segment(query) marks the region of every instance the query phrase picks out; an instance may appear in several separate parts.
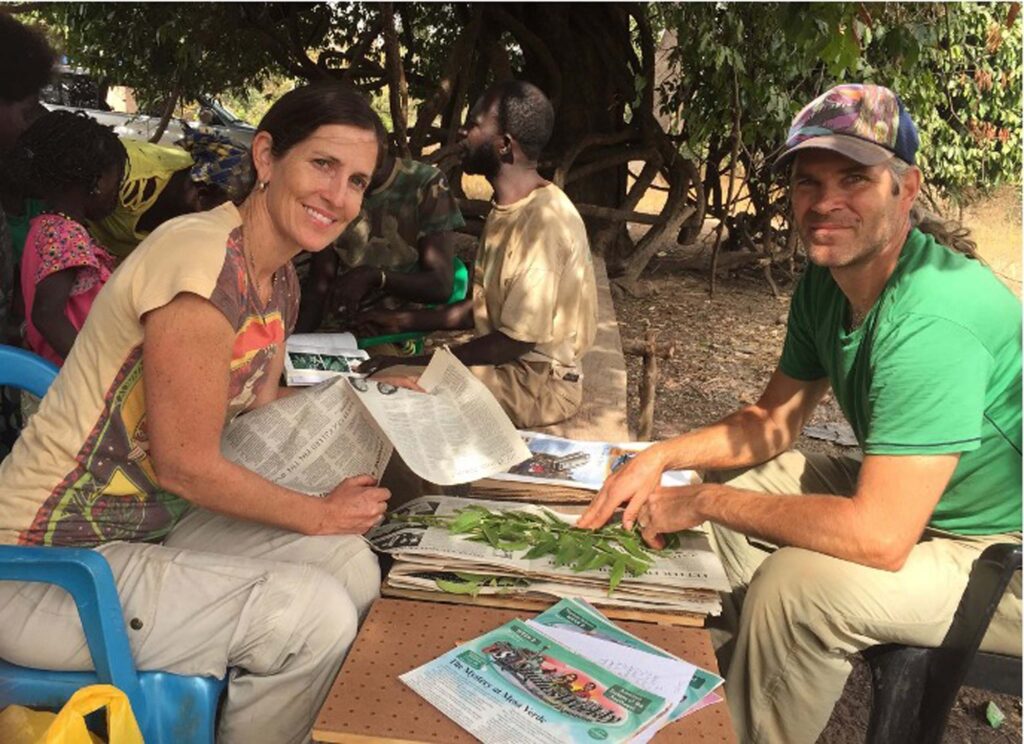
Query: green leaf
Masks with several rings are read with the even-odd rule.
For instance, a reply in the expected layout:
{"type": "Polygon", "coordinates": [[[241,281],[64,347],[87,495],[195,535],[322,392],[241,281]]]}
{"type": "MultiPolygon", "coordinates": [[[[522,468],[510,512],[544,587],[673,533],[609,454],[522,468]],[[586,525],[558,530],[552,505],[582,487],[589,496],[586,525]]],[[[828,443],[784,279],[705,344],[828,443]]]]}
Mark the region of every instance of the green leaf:
{"type": "Polygon", "coordinates": [[[985,713],[986,719],[991,728],[998,729],[1003,723],[1005,719],[1005,716],[995,702],[989,701],[986,706],[985,713]]]}
{"type": "Polygon", "coordinates": [[[625,557],[621,557],[616,559],[612,567],[609,582],[608,594],[611,595],[623,579],[625,571],[626,565],[625,557]]]}
{"type": "Polygon", "coordinates": [[[482,585],[478,582],[458,582],[441,579],[436,579],[435,582],[438,588],[445,592],[455,594],[477,596],[482,585]]]}

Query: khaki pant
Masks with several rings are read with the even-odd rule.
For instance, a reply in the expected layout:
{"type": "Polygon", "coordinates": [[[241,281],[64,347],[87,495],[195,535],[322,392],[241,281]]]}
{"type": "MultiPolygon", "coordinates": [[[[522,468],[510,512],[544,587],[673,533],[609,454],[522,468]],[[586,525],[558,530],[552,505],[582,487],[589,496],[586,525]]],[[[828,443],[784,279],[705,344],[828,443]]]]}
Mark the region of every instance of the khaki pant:
{"type": "MultiPolygon", "coordinates": [[[[772,744],[813,744],[826,725],[850,671],[850,656],[882,642],[934,647],[942,643],[963,592],[973,562],[988,543],[1020,540],[1020,534],[979,537],[968,537],[928,530],[898,573],[878,570],[792,546],[778,549],[717,525],[711,525],[712,542],[722,561],[733,590],[723,600],[722,628],[713,632],[722,669],[726,669],[726,687],[732,720],[742,741],[772,744]]],[[[709,479],[746,489],[777,493],[829,493],[849,496],[854,492],[860,463],[856,460],[791,452],[743,473],[723,473],[709,479]]],[[[999,607],[982,648],[1017,655],[1021,654],[1021,586],[1018,574],[999,607]]]]}
{"type": "MultiPolygon", "coordinates": [[[[110,543],[99,549],[113,568],[135,663],[141,670],[163,670],[184,675],[230,676],[218,730],[218,743],[275,744],[309,741],[312,724],[356,632],[359,621],[379,592],[379,568],[375,557],[361,536],[310,537],[196,510],[185,517],[162,544],[110,543]]],[[[17,664],[59,670],[85,670],[93,668],[73,600],[60,588],[39,584],[0,581],[0,657],[17,664]]]]}
{"type": "Polygon", "coordinates": [[[495,366],[481,365],[470,367],[471,372],[487,386],[517,428],[527,428],[545,426],[566,420],[579,410],[582,399],[582,380],[571,381],[560,378],[547,363],[516,360],[506,364],[495,366]]]}

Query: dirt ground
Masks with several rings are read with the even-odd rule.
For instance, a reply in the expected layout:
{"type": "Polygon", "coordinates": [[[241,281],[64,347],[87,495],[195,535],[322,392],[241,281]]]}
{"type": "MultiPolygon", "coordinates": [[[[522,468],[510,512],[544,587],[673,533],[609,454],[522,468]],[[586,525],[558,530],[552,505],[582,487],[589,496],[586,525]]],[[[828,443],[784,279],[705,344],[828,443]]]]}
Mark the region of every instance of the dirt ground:
{"type": "MultiPolygon", "coordinates": [[[[776,300],[762,277],[742,273],[719,280],[713,300],[708,295],[708,274],[681,269],[684,257],[671,250],[653,260],[644,276],[649,294],[641,298],[623,297],[615,301],[623,341],[641,338],[648,324],[659,332],[659,340],[675,342],[675,357],[662,363],[655,415],[655,438],[665,438],[715,419],[756,398],[776,364],[785,333],[785,322],[792,282],[780,285],[785,297],[776,300]]],[[[1007,190],[965,214],[965,222],[974,229],[980,252],[997,274],[1020,296],[1021,262],[1021,210],[1019,190],[1007,190]]],[[[963,688],[950,717],[945,742],[984,744],[1021,741],[1021,699],[963,688]],[[1007,717],[1000,729],[992,730],[985,721],[984,707],[992,699],[1007,717]]],[[[820,741],[829,744],[860,744],[864,740],[871,696],[867,666],[857,658],[849,682],[820,741]]],[[[641,369],[638,357],[627,357],[630,425],[635,430],[638,415],[637,386],[641,369]]],[[[809,423],[816,425],[845,423],[836,403],[829,397],[809,423]]],[[[839,452],[843,449],[831,443],[803,436],[796,447],[807,450],[839,452]]]]}

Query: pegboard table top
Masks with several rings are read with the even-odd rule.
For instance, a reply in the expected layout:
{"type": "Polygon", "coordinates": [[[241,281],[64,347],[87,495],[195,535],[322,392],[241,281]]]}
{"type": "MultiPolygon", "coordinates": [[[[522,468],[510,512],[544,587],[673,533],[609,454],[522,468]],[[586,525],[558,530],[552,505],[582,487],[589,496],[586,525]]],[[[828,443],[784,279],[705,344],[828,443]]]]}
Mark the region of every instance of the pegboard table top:
{"type": "MultiPolygon", "coordinates": [[[[517,617],[525,619],[531,615],[511,610],[442,604],[410,600],[382,598],[375,602],[319,713],[313,732],[314,742],[354,744],[399,744],[435,742],[449,744],[475,741],[470,735],[400,681],[397,676],[430,661],[447,651],[517,617]]],[[[625,629],[643,639],[703,668],[718,672],[708,633],[704,630],[625,621],[618,623],[625,629]]],[[[652,739],[656,744],[736,741],[725,702],[699,710],[662,730],[652,739]]]]}

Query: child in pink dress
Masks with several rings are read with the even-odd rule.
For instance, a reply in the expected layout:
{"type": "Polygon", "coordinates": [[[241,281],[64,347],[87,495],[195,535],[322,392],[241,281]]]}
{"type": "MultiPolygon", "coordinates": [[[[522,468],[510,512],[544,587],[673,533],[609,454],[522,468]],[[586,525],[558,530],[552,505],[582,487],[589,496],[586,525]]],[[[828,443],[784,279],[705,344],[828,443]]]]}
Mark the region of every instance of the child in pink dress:
{"type": "Polygon", "coordinates": [[[28,191],[42,196],[45,211],[31,221],[22,258],[20,277],[25,304],[26,340],[30,349],[58,365],[62,365],[98,293],[114,270],[113,258],[89,234],[83,224],[87,220],[98,220],[109,214],[116,205],[126,162],[124,147],[112,130],[81,114],[58,110],[43,115],[23,134],[7,164],[13,176],[23,179],[28,191]]]}

